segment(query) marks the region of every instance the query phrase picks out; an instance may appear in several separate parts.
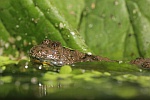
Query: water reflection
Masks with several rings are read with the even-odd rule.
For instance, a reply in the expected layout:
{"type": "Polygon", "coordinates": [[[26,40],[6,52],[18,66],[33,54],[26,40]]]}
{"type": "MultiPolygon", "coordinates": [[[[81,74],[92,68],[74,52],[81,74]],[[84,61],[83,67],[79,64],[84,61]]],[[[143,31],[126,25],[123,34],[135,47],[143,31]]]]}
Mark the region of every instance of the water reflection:
{"type": "Polygon", "coordinates": [[[38,90],[39,88],[39,92],[37,96],[38,97],[42,97],[47,95],[47,85],[43,85],[40,83],[39,82],[39,86],[38,90]]]}
{"type": "Polygon", "coordinates": [[[42,98],[52,94],[58,91],[62,88],[65,88],[63,87],[62,86],[59,82],[57,85],[46,85],[41,83],[34,85],[36,84],[32,84],[26,83],[22,84],[19,82],[15,82],[15,84],[11,83],[12,84],[0,84],[0,99],[3,98],[1,99],[8,98],[42,98]]]}
{"type": "MultiPolygon", "coordinates": [[[[144,87],[141,88],[140,89],[138,83],[133,83],[132,79],[130,82],[127,77],[133,77],[135,80],[134,76],[135,77],[134,75],[129,75],[125,77],[124,76],[116,77],[111,78],[109,75],[105,75],[97,77],[87,76],[88,77],[92,77],[93,80],[89,79],[82,79],[84,78],[79,75],[75,76],[74,77],[74,82],[73,80],[69,81],[69,79],[67,79],[59,78],[55,80],[51,80],[39,81],[41,79],[38,79],[38,81],[39,82],[30,82],[34,80],[35,81],[36,80],[35,77],[31,78],[28,80],[24,79],[23,81],[19,81],[19,79],[17,79],[17,81],[11,83],[7,83],[0,85],[0,100],[4,98],[15,98],[19,99],[26,98],[41,99],[59,99],[64,98],[64,99],[68,98],[81,99],[96,99],[100,97],[106,99],[106,100],[110,98],[107,97],[116,98],[127,98],[125,99],[131,98],[135,98],[140,96],[144,96],[147,94],[145,93],[150,93],[149,91],[145,92],[141,92],[144,90],[150,89],[149,85],[145,84],[144,87]],[[124,83],[125,80],[124,79],[128,80],[125,82],[124,83]],[[78,76],[78,80],[77,78],[78,76]]],[[[109,73],[104,73],[107,74],[109,73]]],[[[148,78],[147,76],[146,79],[148,78]]]]}
{"type": "Polygon", "coordinates": [[[149,72],[142,75],[144,76],[139,75],[140,73],[136,74],[136,73],[131,74],[131,72],[138,72],[137,67],[131,66],[126,66],[128,65],[121,62],[112,63],[98,62],[87,62],[89,63],[84,63],[74,64],[72,74],[63,74],[55,72],[36,69],[36,70],[31,67],[25,68],[25,66],[20,67],[8,67],[7,66],[7,71],[3,72],[0,77],[0,99],[1,100],[1,98],[18,98],[20,99],[25,98],[42,99],[44,98],[49,99],[51,98],[56,99],[60,99],[63,97],[64,99],[69,98],[73,98],[82,100],[83,99],[92,99],[103,98],[107,100],[107,99],[115,97],[129,99],[134,97],[134,98],[142,96],[148,97],[150,92],[150,88],[149,83],[150,81],[149,72]],[[99,70],[100,71],[80,70],[74,70],[77,68],[82,68],[99,70]],[[12,69],[15,71],[21,71],[12,75],[12,69]],[[122,65],[122,67],[119,66],[122,65]],[[128,69],[128,71],[125,70],[128,69]],[[8,68],[10,69],[9,71],[8,68]]]}
{"type": "Polygon", "coordinates": [[[67,87],[69,87],[69,85],[67,86],[63,86],[63,84],[62,84],[58,82],[59,83],[54,84],[50,84],[48,85],[40,83],[38,85],[38,90],[36,90],[35,91],[36,94],[36,91],[38,91],[38,92],[35,96],[39,98],[41,98],[56,92],[58,92],[58,91],[67,87]]]}

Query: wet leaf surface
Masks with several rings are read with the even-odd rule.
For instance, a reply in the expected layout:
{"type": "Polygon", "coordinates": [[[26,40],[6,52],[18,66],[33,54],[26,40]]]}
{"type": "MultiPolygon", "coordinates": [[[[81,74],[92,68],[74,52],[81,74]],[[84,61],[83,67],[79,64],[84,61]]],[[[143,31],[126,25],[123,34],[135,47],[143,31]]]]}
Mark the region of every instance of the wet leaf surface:
{"type": "Polygon", "coordinates": [[[145,2],[137,0],[120,0],[122,1],[116,0],[84,0],[86,1],[86,5],[83,14],[82,20],[79,27],[79,31],[84,38],[86,43],[97,55],[101,55],[112,59],[133,59],[137,57],[138,56],[146,57],[150,57],[149,53],[150,49],[149,32],[150,34],[149,25],[149,14],[147,14],[148,9],[150,9],[149,7],[150,3],[148,0],[145,2]]]}

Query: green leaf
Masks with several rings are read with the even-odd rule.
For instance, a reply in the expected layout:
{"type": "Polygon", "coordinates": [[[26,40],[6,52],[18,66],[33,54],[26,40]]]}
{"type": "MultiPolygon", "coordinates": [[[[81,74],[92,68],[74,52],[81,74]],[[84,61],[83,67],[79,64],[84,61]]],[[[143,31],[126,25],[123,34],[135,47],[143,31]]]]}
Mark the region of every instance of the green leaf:
{"type": "Polygon", "coordinates": [[[149,1],[129,0],[85,0],[86,2],[86,6],[83,15],[82,21],[79,27],[80,27],[80,32],[84,38],[86,42],[87,45],[98,55],[100,55],[108,57],[112,59],[122,59],[124,58],[131,59],[135,58],[139,56],[148,57],[150,56],[150,41],[149,36],[150,38],[149,22],[149,18],[150,14],[147,13],[148,9],[150,9],[149,5],[150,5],[149,1]]]}
{"type": "MultiPolygon", "coordinates": [[[[41,42],[44,38],[48,38],[52,40],[59,41],[65,46],[82,51],[82,52],[86,52],[90,51],[84,42],[84,41],[79,35],[78,31],[76,31],[77,23],[78,25],[80,18],[82,8],[83,10],[84,2],[79,0],[77,2],[73,1],[69,3],[63,3],[67,5],[61,6],[58,2],[60,1],[42,0],[7,0],[4,2],[0,2],[1,7],[0,8],[1,9],[0,14],[1,23],[0,24],[2,32],[0,33],[2,40],[8,41],[9,37],[13,37],[16,41],[14,43],[17,49],[26,51],[30,49],[33,43],[36,44],[36,42],[41,42]],[[65,6],[74,8],[71,11],[78,15],[76,15],[69,18],[71,19],[66,20],[68,15],[68,12],[63,18],[63,14],[60,13],[66,12],[66,8],[65,6]],[[77,5],[79,2],[83,2],[81,4],[77,5]],[[72,22],[72,24],[71,25],[67,22],[72,22]],[[73,22],[74,20],[78,20],[75,22],[73,22]],[[78,8],[78,6],[82,6],[80,7],[78,8]],[[5,38],[7,35],[7,39],[5,38]],[[76,10],[77,7],[78,9],[76,10]]],[[[68,2],[67,0],[64,2],[68,2]]],[[[67,11],[70,12],[70,10],[67,11]]]]}
{"type": "Polygon", "coordinates": [[[149,39],[150,35],[150,14],[146,12],[150,10],[149,4],[150,6],[150,1],[147,0],[145,3],[145,1],[137,0],[127,0],[127,6],[128,10],[130,17],[129,15],[131,22],[132,26],[134,31],[135,37],[136,35],[137,47],[139,51],[139,54],[144,57],[150,57],[150,37],[149,39]]]}
{"type": "Polygon", "coordinates": [[[70,23],[72,27],[76,29],[78,28],[78,25],[80,22],[81,15],[82,13],[83,8],[84,10],[85,4],[84,0],[70,0],[72,1],[68,0],[63,0],[60,4],[60,0],[50,0],[55,7],[59,10],[62,16],[64,16],[64,18],[68,21],[69,25],[70,23]]]}
{"type": "Polygon", "coordinates": [[[150,6],[150,1],[128,0],[78,0],[74,1],[66,0],[59,1],[61,0],[5,0],[4,2],[0,2],[0,33],[1,37],[0,38],[4,41],[0,44],[3,48],[3,54],[10,54],[13,47],[14,55],[16,56],[18,50],[22,50],[26,52],[34,45],[40,42],[45,38],[48,38],[52,40],[59,41],[65,46],[85,52],[93,52],[97,55],[104,56],[113,59],[126,59],[130,60],[140,56],[146,57],[150,57],[150,39],[149,41],[150,33],[149,35],[150,30],[148,27],[150,26],[149,22],[150,14],[146,12],[150,9],[149,4],[150,6]],[[9,47],[6,47],[5,43],[8,43],[9,47]]]}

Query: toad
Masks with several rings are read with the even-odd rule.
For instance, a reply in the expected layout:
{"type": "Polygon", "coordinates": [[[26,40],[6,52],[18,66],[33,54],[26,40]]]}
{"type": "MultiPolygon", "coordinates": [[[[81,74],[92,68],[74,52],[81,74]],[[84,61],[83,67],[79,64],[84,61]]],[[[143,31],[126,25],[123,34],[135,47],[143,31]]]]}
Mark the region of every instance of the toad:
{"type": "Polygon", "coordinates": [[[112,61],[107,58],[105,58],[98,56],[92,55],[87,53],[83,53],[76,50],[72,50],[68,48],[62,46],[60,42],[56,42],[48,39],[45,39],[41,44],[34,46],[30,49],[29,54],[31,62],[36,63],[43,64],[47,64],[51,66],[60,66],[67,65],[79,62],[94,61],[112,61]]]}
{"type": "MultiPolygon", "coordinates": [[[[116,62],[118,61],[110,60],[110,59],[99,56],[94,55],[86,53],[78,52],[80,51],[70,49],[62,46],[60,42],[53,41],[48,39],[45,39],[41,44],[34,46],[30,49],[29,54],[31,62],[41,64],[46,64],[52,66],[59,66],[68,65],[79,62],[94,61],[107,61],[116,62]]],[[[144,68],[150,68],[150,58],[138,58],[129,62],[131,63],[129,64],[134,64],[138,66],[140,66],[144,68]]]]}

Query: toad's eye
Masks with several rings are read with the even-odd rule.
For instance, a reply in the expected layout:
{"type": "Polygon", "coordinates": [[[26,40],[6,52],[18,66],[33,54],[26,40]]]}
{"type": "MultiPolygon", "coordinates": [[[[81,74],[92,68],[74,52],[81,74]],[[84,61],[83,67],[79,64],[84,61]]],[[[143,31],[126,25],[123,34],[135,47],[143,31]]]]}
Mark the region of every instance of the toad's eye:
{"type": "Polygon", "coordinates": [[[53,42],[51,40],[47,39],[46,39],[42,41],[42,44],[47,45],[51,43],[49,42],[53,42]]]}
{"type": "Polygon", "coordinates": [[[58,42],[53,42],[51,45],[54,47],[59,47],[61,44],[58,42]]]}

